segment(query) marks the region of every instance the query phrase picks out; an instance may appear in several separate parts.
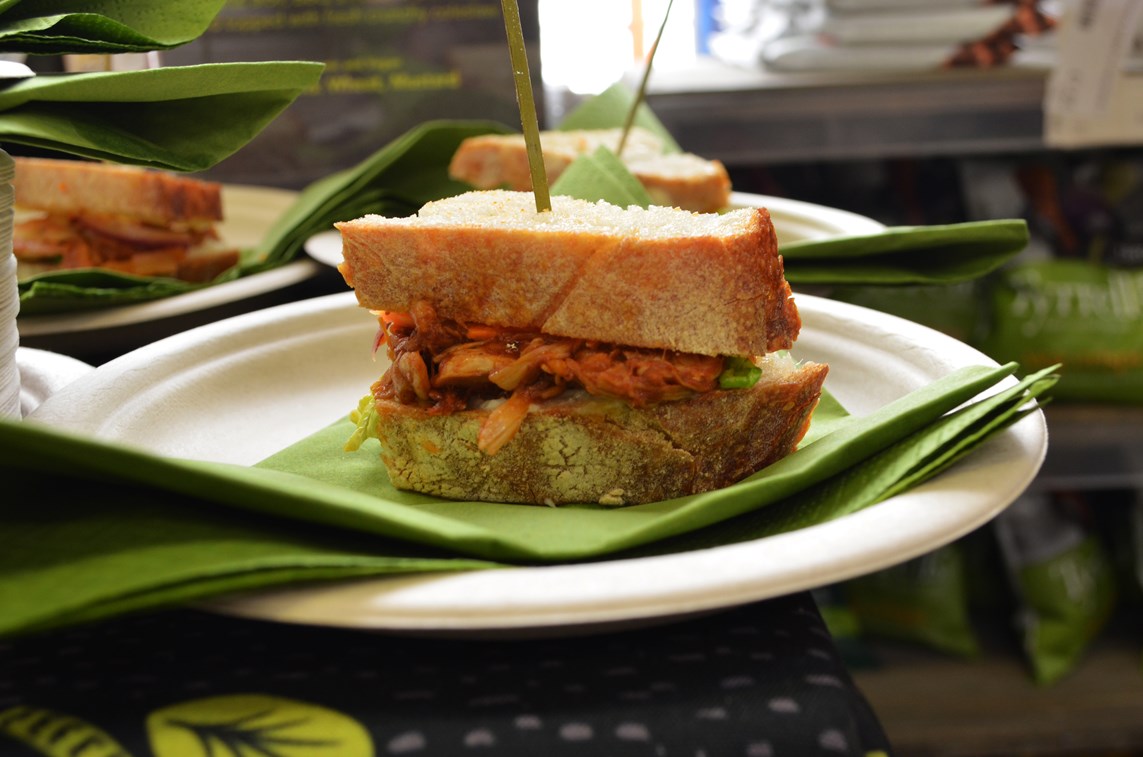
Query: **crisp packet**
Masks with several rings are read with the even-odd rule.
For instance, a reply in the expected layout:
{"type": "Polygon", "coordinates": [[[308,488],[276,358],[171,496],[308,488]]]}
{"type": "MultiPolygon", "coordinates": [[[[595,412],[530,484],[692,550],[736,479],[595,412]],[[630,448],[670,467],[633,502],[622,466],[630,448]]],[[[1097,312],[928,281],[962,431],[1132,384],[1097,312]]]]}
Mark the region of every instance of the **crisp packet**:
{"type": "Polygon", "coordinates": [[[975,346],[1000,362],[1017,361],[1027,371],[1061,363],[1061,379],[1052,394],[1058,400],[1143,404],[1143,269],[1113,267],[1083,260],[1051,260],[1013,266],[987,280],[989,311],[985,332],[975,346]]]}
{"type": "Polygon", "coordinates": [[[942,652],[967,657],[976,656],[980,649],[970,617],[966,574],[962,548],[957,542],[900,564],[847,582],[846,591],[850,604],[863,632],[871,636],[918,644],[942,652]]]}
{"type": "Polygon", "coordinates": [[[1112,564],[1089,518],[1085,517],[1082,500],[1065,493],[1025,493],[994,520],[994,527],[1017,602],[1015,622],[1035,678],[1039,683],[1047,684],[1058,680],[1072,670],[1091,642],[1107,622],[1116,605],[1117,591],[1112,564]]]}
{"type": "Polygon", "coordinates": [[[906,319],[927,326],[966,343],[973,343],[985,327],[978,282],[961,282],[947,285],[911,286],[841,286],[832,288],[830,298],[870,308],[906,319]]]}
{"type": "Polygon", "coordinates": [[[847,600],[844,584],[833,584],[813,589],[811,593],[822,619],[847,667],[851,669],[875,667],[878,663],[876,657],[863,638],[860,621],[847,600]]]}

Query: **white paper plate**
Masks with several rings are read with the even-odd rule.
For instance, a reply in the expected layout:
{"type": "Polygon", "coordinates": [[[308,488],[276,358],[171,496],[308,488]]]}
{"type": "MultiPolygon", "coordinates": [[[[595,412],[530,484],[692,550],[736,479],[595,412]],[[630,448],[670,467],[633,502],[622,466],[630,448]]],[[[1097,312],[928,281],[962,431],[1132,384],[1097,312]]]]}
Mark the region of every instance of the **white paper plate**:
{"type": "MultiPolygon", "coordinates": [[[[808,239],[821,239],[845,235],[870,234],[883,230],[885,226],[873,219],[851,212],[806,202],[750,193],[732,193],[731,207],[766,207],[771,214],[779,244],[808,239]]],[[[314,259],[326,265],[335,267],[342,262],[341,240],[338,231],[326,231],[313,236],[306,241],[303,249],[314,259]]]]}
{"type": "Polygon", "coordinates": [[[12,222],[10,202],[11,189],[10,180],[12,160],[0,150],[0,418],[18,418],[20,414],[20,379],[15,360],[19,339],[16,322],[19,306],[16,272],[17,264],[11,250],[10,238],[12,222]]]}
{"type": "MultiPolygon", "coordinates": [[[[21,338],[44,337],[63,333],[91,332],[149,323],[215,308],[279,290],[306,280],[316,275],[322,269],[307,259],[300,259],[280,267],[222,284],[149,302],[78,312],[22,316],[18,322],[21,338]]],[[[239,247],[249,247],[258,243],[266,231],[296,199],[296,192],[273,188],[227,185],[222,188],[226,220],[218,226],[221,237],[239,247]]]]}
{"type": "Polygon", "coordinates": [[[885,230],[885,225],[871,218],[852,212],[802,201],[747,193],[732,193],[731,205],[735,207],[766,207],[771,215],[780,247],[784,243],[806,240],[819,240],[840,236],[872,234],[885,230]]]}
{"type": "MultiPolygon", "coordinates": [[[[269,591],[213,602],[218,611],[270,620],[435,634],[545,634],[578,632],[689,615],[825,585],[889,566],[937,548],[986,523],[1029,485],[1044,458],[1047,436],[1042,412],[1031,414],[935,480],[876,506],[826,524],[752,542],[666,556],[575,565],[373,579],[269,591]]],[[[136,445],[168,455],[251,465],[343,416],[384,368],[369,356],[377,323],[347,293],[303,301],[218,322],[155,343],[100,367],[45,401],[31,417],[69,430],[136,445]]],[[[995,363],[964,344],[917,324],[854,306],[800,294],[797,298],[804,324],[795,355],[831,364],[827,387],[854,414],[865,414],[962,366],[995,363]]]]}
{"type": "Polygon", "coordinates": [[[16,352],[15,361],[20,377],[20,411],[23,416],[27,416],[49,397],[67,385],[91,372],[93,366],[70,357],[51,352],[24,347],[20,347],[16,352]]]}

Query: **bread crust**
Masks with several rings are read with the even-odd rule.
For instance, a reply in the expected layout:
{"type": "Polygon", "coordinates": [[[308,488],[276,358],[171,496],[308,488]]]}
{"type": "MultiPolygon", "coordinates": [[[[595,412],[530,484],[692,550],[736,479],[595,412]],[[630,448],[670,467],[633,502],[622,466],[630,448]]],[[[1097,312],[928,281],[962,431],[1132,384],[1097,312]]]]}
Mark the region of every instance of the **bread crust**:
{"type": "Polygon", "coordinates": [[[398,219],[370,216],[336,225],[342,234],[344,263],[341,269],[361,305],[372,310],[407,311],[418,301],[431,301],[440,316],[464,322],[538,330],[555,335],[701,354],[751,356],[791,347],[800,329],[800,321],[784,271],[770,217],[766,209],[743,209],[717,216],[698,216],[681,210],[661,208],[620,210],[607,205],[554,196],[551,214],[536,214],[531,193],[489,191],[470,193],[426,206],[419,218],[398,219]],[[633,233],[590,223],[597,215],[609,219],[618,213],[638,224],[633,233]],[[480,212],[462,209],[474,204],[480,212]]]}
{"type": "Polygon", "coordinates": [[[40,158],[15,157],[14,202],[17,207],[61,214],[93,213],[126,215],[156,226],[167,226],[180,222],[202,224],[220,221],[223,216],[220,184],[143,168],[90,162],[40,158]]]}
{"type": "MultiPolygon", "coordinates": [[[[665,153],[661,141],[648,131],[636,128],[632,130],[621,157],[632,175],[644,185],[655,203],[698,212],[715,212],[728,206],[732,185],[723,163],[686,153],[665,153]]],[[[523,135],[479,135],[464,140],[452,157],[449,168],[450,176],[480,189],[506,188],[518,191],[531,191],[531,172],[523,135]]],[[[545,131],[540,134],[546,176],[553,183],[575,159],[604,145],[615,152],[621,135],[621,129],[577,131],[545,131]]]]}
{"type": "Polygon", "coordinates": [[[626,505],[664,500],[725,487],[789,454],[804,435],[828,370],[826,365],[805,363],[776,378],[764,379],[750,389],[720,390],[639,410],[618,401],[571,396],[534,406],[513,439],[492,457],[477,449],[477,431],[489,410],[470,410],[444,415],[434,415],[423,409],[386,400],[377,401],[377,433],[382,445],[381,458],[395,487],[453,499],[554,505],[576,503],[626,505]]]}
{"type": "Polygon", "coordinates": [[[681,175],[677,172],[665,173],[652,163],[630,163],[628,168],[643,185],[655,203],[700,212],[717,212],[728,207],[732,190],[732,184],[728,173],[723,163],[717,160],[707,160],[707,169],[700,173],[681,175]]]}

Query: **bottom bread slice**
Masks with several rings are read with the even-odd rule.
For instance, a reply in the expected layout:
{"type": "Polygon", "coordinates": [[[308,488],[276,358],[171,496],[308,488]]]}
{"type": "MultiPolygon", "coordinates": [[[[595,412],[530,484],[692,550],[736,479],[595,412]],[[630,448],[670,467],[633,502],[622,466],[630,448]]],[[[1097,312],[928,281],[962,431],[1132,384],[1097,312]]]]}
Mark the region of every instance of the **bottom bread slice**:
{"type": "Polygon", "coordinates": [[[489,410],[483,408],[436,416],[421,408],[383,400],[377,402],[375,432],[382,445],[381,458],[395,487],[453,499],[554,505],[576,503],[626,505],[658,501],[724,487],[791,453],[805,434],[828,370],[826,365],[806,363],[764,378],[749,389],[720,390],[639,410],[619,401],[595,399],[581,392],[533,406],[513,439],[493,456],[477,449],[477,433],[489,410]]]}

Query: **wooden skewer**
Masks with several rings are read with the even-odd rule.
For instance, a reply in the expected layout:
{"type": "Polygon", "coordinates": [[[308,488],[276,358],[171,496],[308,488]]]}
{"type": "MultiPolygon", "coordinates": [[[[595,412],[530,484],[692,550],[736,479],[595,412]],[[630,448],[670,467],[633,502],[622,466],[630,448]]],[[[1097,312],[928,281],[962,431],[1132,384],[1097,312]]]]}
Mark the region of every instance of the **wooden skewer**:
{"type": "Polygon", "coordinates": [[[550,193],[543,159],[538,120],[531,80],[527,54],[517,0],[501,0],[517,97],[521,118],[521,123],[526,146],[537,212],[551,211],[550,193]]]}
{"type": "Polygon", "coordinates": [[[616,154],[621,156],[634,121],[639,106],[644,101],[654,58],[663,35],[666,24],[673,4],[673,0],[669,0],[665,13],[652,46],[649,52],[638,91],[626,116],[616,154]]]}

